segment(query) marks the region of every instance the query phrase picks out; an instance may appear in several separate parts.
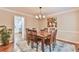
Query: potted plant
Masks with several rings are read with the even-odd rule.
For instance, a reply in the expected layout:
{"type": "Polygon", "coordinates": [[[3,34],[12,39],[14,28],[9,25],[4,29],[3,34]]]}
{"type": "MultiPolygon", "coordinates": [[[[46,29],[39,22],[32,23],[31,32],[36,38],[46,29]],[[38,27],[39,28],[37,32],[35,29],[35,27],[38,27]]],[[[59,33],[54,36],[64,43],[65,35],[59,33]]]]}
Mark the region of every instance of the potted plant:
{"type": "Polygon", "coordinates": [[[0,31],[0,39],[2,43],[3,46],[7,45],[8,43],[9,45],[9,40],[11,32],[9,31],[8,30],[6,26],[4,25],[2,29],[0,31]]]}

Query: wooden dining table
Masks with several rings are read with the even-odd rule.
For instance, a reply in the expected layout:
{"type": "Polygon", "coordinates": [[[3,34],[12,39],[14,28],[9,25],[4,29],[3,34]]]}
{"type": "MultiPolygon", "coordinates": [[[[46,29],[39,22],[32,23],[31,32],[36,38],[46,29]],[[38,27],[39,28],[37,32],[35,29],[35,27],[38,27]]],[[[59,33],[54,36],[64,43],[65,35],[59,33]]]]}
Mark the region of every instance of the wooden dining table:
{"type": "Polygon", "coordinates": [[[50,36],[50,33],[46,33],[40,34],[42,33],[37,33],[37,36],[39,36],[41,40],[42,47],[40,48],[42,48],[42,52],[44,52],[44,44],[46,39],[49,34],[50,36]]]}

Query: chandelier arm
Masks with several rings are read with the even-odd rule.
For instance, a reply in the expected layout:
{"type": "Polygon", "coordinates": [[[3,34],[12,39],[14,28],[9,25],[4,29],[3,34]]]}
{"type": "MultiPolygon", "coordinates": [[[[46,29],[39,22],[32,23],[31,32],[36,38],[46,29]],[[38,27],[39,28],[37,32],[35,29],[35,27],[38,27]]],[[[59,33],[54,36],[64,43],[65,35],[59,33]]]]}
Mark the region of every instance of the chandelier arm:
{"type": "Polygon", "coordinates": [[[40,13],[41,15],[41,11],[42,7],[40,7],[40,13]]]}
{"type": "Polygon", "coordinates": [[[41,19],[45,18],[45,15],[43,15],[41,10],[42,8],[43,7],[39,7],[40,11],[40,12],[36,17],[36,19],[41,19]]]}

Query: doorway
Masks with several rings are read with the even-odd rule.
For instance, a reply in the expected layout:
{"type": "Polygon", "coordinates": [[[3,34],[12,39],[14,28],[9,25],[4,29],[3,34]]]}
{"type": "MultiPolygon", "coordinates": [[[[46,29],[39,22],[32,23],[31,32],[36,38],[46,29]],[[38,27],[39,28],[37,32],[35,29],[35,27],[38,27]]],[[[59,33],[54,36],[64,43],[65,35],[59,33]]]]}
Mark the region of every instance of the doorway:
{"type": "Polygon", "coordinates": [[[17,51],[18,49],[17,50],[17,45],[19,42],[20,41],[24,39],[24,17],[22,16],[14,16],[14,50],[17,51]]]}

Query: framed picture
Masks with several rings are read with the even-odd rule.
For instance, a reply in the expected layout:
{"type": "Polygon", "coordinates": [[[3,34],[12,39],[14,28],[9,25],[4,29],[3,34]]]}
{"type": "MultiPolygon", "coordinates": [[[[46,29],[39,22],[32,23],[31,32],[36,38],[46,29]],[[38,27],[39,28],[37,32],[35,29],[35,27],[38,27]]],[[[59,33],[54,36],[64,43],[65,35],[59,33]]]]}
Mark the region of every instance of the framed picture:
{"type": "Polygon", "coordinates": [[[47,20],[47,27],[57,27],[57,19],[53,17],[49,18],[47,20]]]}

